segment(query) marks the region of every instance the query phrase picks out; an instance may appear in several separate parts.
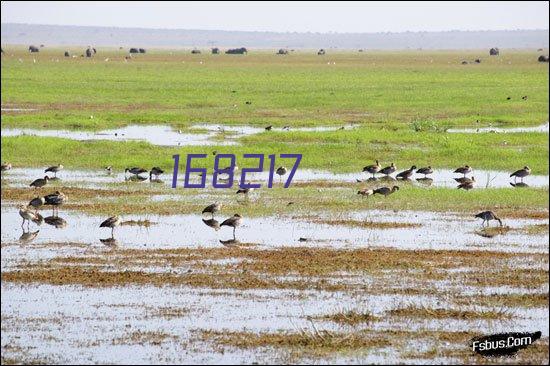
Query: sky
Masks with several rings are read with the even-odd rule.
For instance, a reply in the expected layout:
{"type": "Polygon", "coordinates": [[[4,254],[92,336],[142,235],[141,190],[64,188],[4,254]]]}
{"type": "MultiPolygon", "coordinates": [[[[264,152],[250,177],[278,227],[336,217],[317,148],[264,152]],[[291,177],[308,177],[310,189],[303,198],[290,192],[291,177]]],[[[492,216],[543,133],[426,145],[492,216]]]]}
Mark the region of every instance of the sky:
{"type": "Polygon", "coordinates": [[[379,2],[344,2],[196,2],[192,1],[180,2],[125,2],[117,1],[109,2],[45,1],[41,2],[25,1],[1,1],[1,23],[108,26],[148,28],[296,32],[320,32],[357,33],[423,31],[471,30],[549,29],[549,6],[547,1],[474,2],[379,2]]]}

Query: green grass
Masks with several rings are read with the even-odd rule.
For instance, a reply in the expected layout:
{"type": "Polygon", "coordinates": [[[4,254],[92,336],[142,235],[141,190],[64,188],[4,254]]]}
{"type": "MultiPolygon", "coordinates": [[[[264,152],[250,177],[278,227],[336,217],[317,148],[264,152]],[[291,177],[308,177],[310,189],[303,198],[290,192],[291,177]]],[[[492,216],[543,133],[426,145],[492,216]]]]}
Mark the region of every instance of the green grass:
{"type": "Polygon", "coordinates": [[[181,52],[153,51],[127,62],[123,61],[124,51],[103,50],[92,60],[83,58],[69,59],[62,57],[62,49],[30,54],[19,50],[9,50],[2,58],[2,104],[37,106],[41,111],[21,116],[6,113],[2,118],[4,126],[39,126],[77,128],[101,128],[129,123],[149,123],[162,120],[181,127],[193,122],[216,122],[253,125],[313,125],[340,124],[349,122],[399,124],[428,119],[442,121],[451,126],[495,123],[506,125],[536,125],[548,120],[548,67],[536,61],[535,52],[521,51],[509,52],[499,57],[487,57],[485,51],[332,53],[324,57],[303,51],[283,57],[264,52],[253,52],[246,56],[214,55],[193,55],[181,52]],[[461,65],[460,60],[482,57],[482,64],[461,65]],[[88,121],[90,113],[94,113],[101,123],[88,121]],[[528,94],[527,102],[520,98],[528,94]]]}

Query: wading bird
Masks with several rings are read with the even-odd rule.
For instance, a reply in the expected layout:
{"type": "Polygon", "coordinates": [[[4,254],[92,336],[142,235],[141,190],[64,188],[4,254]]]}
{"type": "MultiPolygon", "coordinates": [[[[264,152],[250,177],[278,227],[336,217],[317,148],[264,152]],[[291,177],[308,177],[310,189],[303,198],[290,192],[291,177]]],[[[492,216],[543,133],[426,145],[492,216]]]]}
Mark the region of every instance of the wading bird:
{"type": "Polygon", "coordinates": [[[365,188],[365,189],[360,190],[356,193],[364,197],[368,197],[374,194],[374,190],[365,188]]]}
{"type": "Polygon", "coordinates": [[[399,188],[398,186],[394,186],[390,189],[389,187],[383,187],[375,189],[374,188],[373,195],[378,194],[384,195],[385,197],[399,190],[399,188]]]}
{"type": "Polygon", "coordinates": [[[397,174],[396,177],[397,179],[408,180],[409,180],[412,175],[413,175],[415,170],[416,170],[416,166],[414,164],[410,169],[403,171],[397,174]]]}
{"type": "Polygon", "coordinates": [[[466,173],[467,174],[472,172],[472,168],[469,165],[465,165],[465,166],[460,167],[455,170],[454,173],[463,174],[464,177],[466,177],[466,173]]]}
{"type": "Polygon", "coordinates": [[[46,171],[43,172],[47,173],[48,172],[52,172],[54,173],[54,177],[56,177],[57,172],[61,171],[64,168],[63,165],[59,164],[58,165],[52,166],[44,170],[46,171]]]}
{"type": "Polygon", "coordinates": [[[114,228],[121,225],[121,219],[117,216],[112,216],[114,217],[110,217],[101,223],[99,227],[104,227],[111,228],[112,231],[111,232],[112,238],[114,235],[114,228]]]}
{"type": "Polygon", "coordinates": [[[9,170],[13,169],[12,168],[12,164],[10,163],[5,163],[0,165],[2,173],[3,172],[9,170]]]}
{"type": "Polygon", "coordinates": [[[212,220],[214,217],[214,213],[215,213],[221,210],[222,206],[222,204],[220,203],[214,203],[209,205],[203,209],[202,214],[207,213],[211,213],[212,217],[212,220]]]}
{"type": "Polygon", "coordinates": [[[47,176],[43,177],[45,178],[40,178],[33,181],[30,185],[31,187],[38,188],[45,186],[50,178],[47,176]]]}
{"type": "Polygon", "coordinates": [[[510,177],[514,177],[514,184],[519,176],[520,179],[521,177],[521,182],[523,182],[523,178],[531,174],[531,169],[527,166],[523,167],[525,168],[516,171],[510,175],[510,177]]]}
{"type": "Polygon", "coordinates": [[[23,219],[21,226],[23,228],[25,221],[27,221],[27,230],[29,227],[30,221],[33,221],[35,224],[40,225],[42,224],[43,218],[39,213],[33,211],[27,207],[23,206],[25,205],[20,205],[19,208],[19,214],[23,219]]]}
{"type": "Polygon", "coordinates": [[[148,170],[141,168],[137,167],[133,167],[131,168],[127,168],[125,169],[125,173],[130,172],[132,174],[137,175],[148,172],[146,171],[148,170]]]}
{"type": "Polygon", "coordinates": [[[228,226],[233,227],[233,236],[235,240],[235,233],[236,227],[240,226],[242,222],[242,216],[239,214],[233,214],[235,215],[227,219],[220,224],[220,228],[222,226],[228,226]]]}
{"type": "Polygon", "coordinates": [[[53,213],[56,214],[58,210],[58,207],[62,205],[66,200],[66,195],[59,191],[56,191],[55,193],[44,196],[45,205],[51,205],[53,208],[53,213]]]}
{"type": "Polygon", "coordinates": [[[287,173],[287,171],[286,167],[282,166],[280,167],[276,170],[276,174],[280,176],[280,181],[282,181],[282,177],[287,173]]]}
{"type": "Polygon", "coordinates": [[[362,171],[365,172],[371,173],[373,178],[374,178],[376,173],[378,173],[381,169],[381,167],[378,160],[376,160],[376,164],[365,166],[362,171]]]}
{"type": "Polygon", "coordinates": [[[433,173],[431,166],[427,166],[429,167],[423,167],[417,170],[416,173],[419,174],[423,174],[425,179],[426,178],[428,174],[429,175],[433,173]]]}
{"type": "Polygon", "coordinates": [[[151,180],[152,175],[155,175],[157,179],[160,177],[158,176],[164,173],[164,172],[161,168],[157,167],[153,167],[150,172],[149,174],[151,180]]]}
{"type": "Polygon", "coordinates": [[[29,202],[28,206],[32,206],[35,210],[35,212],[39,208],[45,204],[45,198],[43,197],[35,197],[29,202]]]}
{"type": "Polygon", "coordinates": [[[500,219],[491,211],[483,211],[483,212],[476,214],[475,217],[483,219],[482,224],[483,227],[486,221],[487,225],[488,226],[489,226],[489,222],[490,220],[494,220],[498,221],[501,227],[503,226],[501,219],[500,219]]]}
{"type": "Polygon", "coordinates": [[[384,176],[388,176],[396,171],[396,167],[393,162],[392,164],[391,162],[390,166],[384,168],[380,170],[380,173],[386,175],[384,176]]]}

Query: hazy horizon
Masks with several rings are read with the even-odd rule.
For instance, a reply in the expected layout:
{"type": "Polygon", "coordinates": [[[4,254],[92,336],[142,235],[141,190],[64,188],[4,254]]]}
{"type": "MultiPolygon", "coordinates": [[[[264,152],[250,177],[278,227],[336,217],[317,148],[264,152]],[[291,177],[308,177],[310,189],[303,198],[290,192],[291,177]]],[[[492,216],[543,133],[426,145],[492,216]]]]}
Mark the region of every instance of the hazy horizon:
{"type": "Polygon", "coordinates": [[[320,2],[316,3],[302,2],[149,2],[36,2],[30,1],[22,2],[2,1],[1,24],[14,24],[107,27],[166,30],[239,31],[244,32],[309,33],[343,34],[348,33],[382,33],[468,31],[547,30],[549,21],[549,2],[538,1],[486,2],[424,2],[320,2]]]}

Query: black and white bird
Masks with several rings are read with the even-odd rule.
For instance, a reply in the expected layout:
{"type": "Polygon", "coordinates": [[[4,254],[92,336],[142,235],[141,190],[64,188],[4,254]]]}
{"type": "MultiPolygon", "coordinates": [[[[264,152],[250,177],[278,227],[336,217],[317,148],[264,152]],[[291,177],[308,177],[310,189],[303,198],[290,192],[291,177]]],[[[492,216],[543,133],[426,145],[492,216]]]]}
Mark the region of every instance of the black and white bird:
{"type": "Polygon", "coordinates": [[[364,197],[368,197],[374,194],[374,190],[365,188],[365,189],[360,190],[356,193],[364,197]]]}
{"type": "Polygon", "coordinates": [[[150,180],[153,175],[158,179],[159,175],[163,174],[164,172],[161,168],[157,167],[153,167],[150,171],[149,176],[150,174],[150,180]]]}
{"type": "Polygon", "coordinates": [[[30,201],[28,206],[30,206],[37,210],[42,206],[45,204],[45,199],[46,198],[37,196],[30,201]]]}
{"type": "Polygon", "coordinates": [[[46,173],[48,172],[52,172],[54,173],[54,177],[56,177],[57,172],[61,171],[64,168],[63,165],[59,164],[57,165],[48,167],[44,172],[46,173]]]}
{"type": "Polygon", "coordinates": [[[523,178],[524,178],[531,174],[531,169],[527,166],[525,166],[525,167],[512,173],[510,176],[510,177],[514,177],[514,181],[515,183],[518,177],[521,178],[521,182],[523,182],[523,178]]]}
{"type": "Polygon", "coordinates": [[[234,214],[233,216],[227,219],[220,224],[220,228],[222,226],[228,226],[233,227],[233,236],[235,240],[235,233],[236,227],[240,226],[242,223],[242,216],[239,214],[234,214]]]}
{"type": "Polygon", "coordinates": [[[143,173],[147,173],[147,170],[142,168],[137,167],[133,167],[131,168],[127,168],[125,169],[125,173],[129,172],[130,173],[136,175],[142,174],[143,173]]]}
{"type": "Polygon", "coordinates": [[[282,181],[282,177],[287,173],[287,168],[283,166],[279,167],[276,171],[276,174],[280,176],[280,180],[282,181]]]}
{"type": "Polygon", "coordinates": [[[111,228],[112,232],[111,230],[112,238],[114,235],[114,228],[120,226],[120,225],[122,222],[119,216],[113,216],[111,217],[110,217],[101,223],[99,227],[104,227],[111,228]]]}
{"type": "Polygon", "coordinates": [[[58,207],[65,203],[67,198],[66,195],[59,191],[56,191],[55,193],[44,196],[45,205],[51,205],[53,208],[54,214],[58,211],[58,207]]]}

